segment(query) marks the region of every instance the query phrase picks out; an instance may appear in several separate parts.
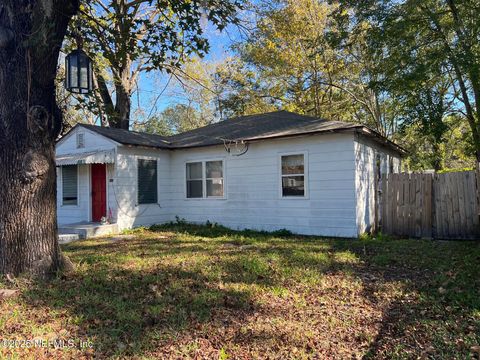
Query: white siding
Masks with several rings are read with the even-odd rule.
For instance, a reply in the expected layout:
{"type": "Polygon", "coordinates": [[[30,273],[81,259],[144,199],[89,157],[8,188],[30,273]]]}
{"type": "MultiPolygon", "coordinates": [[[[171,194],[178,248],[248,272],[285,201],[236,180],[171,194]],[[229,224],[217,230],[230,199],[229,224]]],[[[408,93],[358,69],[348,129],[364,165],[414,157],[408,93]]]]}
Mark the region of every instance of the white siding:
{"type": "MultiPolygon", "coordinates": [[[[57,221],[59,225],[72,224],[82,222],[87,222],[91,221],[91,176],[90,165],[85,164],[83,165],[78,165],[78,205],[62,205],[62,186],[61,167],[57,167],[57,221]]],[[[110,209],[116,220],[114,212],[116,208],[115,201],[109,179],[111,179],[114,173],[114,164],[106,164],[106,173],[107,205],[107,217],[110,209]]]]}
{"type": "Polygon", "coordinates": [[[59,141],[56,147],[56,154],[72,154],[86,152],[91,152],[97,150],[108,150],[113,149],[119,144],[105,137],[95,133],[85,128],[81,127],[77,127],[77,128],[73,130],[66,136],[59,141]],[[84,148],[77,148],[77,133],[84,133],[84,148]]]}
{"type": "Polygon", "coordinates": [[[391,150],[381,146],[369,139],[359,136],[355,136],[355,182],[356,212],[358,235],[371,231],[375,220],[375,182],[376,160],[376,155],[380,155],[380,170],[381,174],[388,174],[390,171],[390,161],[392,162],[394,174],[399,172],[401,163],[399,154],[391,150]]]}
{"type": "Polygon", "coordinates": [[[77,205],[62,205],[62,174],[61,167],[57,167],[57,220],[59,225],[70,224],[80,222],[85,222],[90,220],[90,175],[90,167],[87,165],[78,165],[78,200],[77,205]]]}
{"type": "Polygon", "coordinates": [[[115,168],[115,176],[111,177],[114,181],[108,183],[108,192],[110,195],[110,206],[120,229],[130,228],[137,226],[163,223],[172,220],[172,215],[169,203],[170,199],[169,188],[170,179],[169,174],[170,154],[168,151],[135,147],[124,147],[118,147],[115,168]],[[137,158],[157,159],[158,199],[158,204],[145,204],[141,205],[137,204],[137,158]]]}
{"type": "Polygon", "coordinates": [[[171,186],[168,192],[171,197],[171,214],[192,222],[215,222],[236,229],[247,228],[270,231],[285,228],[293,232],[303,234],[352,237],[357,235],[355,211],[355,174],[353,140],[353,134],[331,134],[333,135],[311,136],[251,143],[249,151],[244,155],[237,157],[228,155],[222,146],[172,151],[170,169],[171,186]],[[225,159],[225,199],[185,199],[185,164],[188,160],[225,159]],[[308,190],[308,198],[304,199],[280,198],[280,153],[307,152],[308,190]]]}
{"type": "MultiPolygon", "coordinates": [[[[91,192],[90,188],[91,184],[90,165],[78,165],[79,172],[78,175],[79,184],[78,191],[78,205],[74,206],[73,205],[65,206],[62,205],[62,193],[61,168],[57,166],[57,222],[60,225],[91,221],[91,192]]],[[[56,147],[56,154],[73,154],[98,150],[111,150],[116,148],[117,143],[82,127],[77,127],[66,136],[60,140],[56,147]],[[77,133],[84,133],[84,148],[77,148],[77,133]]],[[[109,190],[108,183],[109,175],[113,174],[113,164],[107,164],[107,216],[109,207],[112,208],[112,195],[109,190]]]]}

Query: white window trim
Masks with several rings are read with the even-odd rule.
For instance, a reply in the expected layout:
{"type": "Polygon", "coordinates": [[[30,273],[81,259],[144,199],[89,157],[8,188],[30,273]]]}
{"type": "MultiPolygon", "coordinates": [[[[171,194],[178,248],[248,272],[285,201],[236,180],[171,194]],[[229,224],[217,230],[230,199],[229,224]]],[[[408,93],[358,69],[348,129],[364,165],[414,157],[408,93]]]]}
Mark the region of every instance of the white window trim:
{"type": "Polygon", "coordinates": [[[205,170],[205,161],[199,160],[194,160],[192,161],[186,161],[184,165],[184,179],[185,183],[184,190],[184,195],[187,200],[202,200],[206,198],[205,196],[206,192],[205,170]],[[188,182],[187,175],[187,165],[189,164],[193,164],[196,163],[201,163],[202,170],[202,177],[199,179],[189,179],[192,180],[198,180],[202,181],[202,197],[197,197],[191,198],[187,197],[187,186],[188,182]]]}
{"type": "Polygon", "coordinates": [[[284,152],[278,153],[278,189],[279,199],[286,200],[302,200],[309,199],[309,168],[308,151],[304,150],[302,151],[298,151],[284,152]],[[304,196],[283,196],[282,179],[283,179],[282,168],[282,156],[288,156],[291,155],[304,155],[304,174],[290,174],[287,176],[304,176],[304,196]]]}
{"type": "Polygon", "coordinates": [[[225,158],[203,158],[201,159],[193,159],[185,161],[183,166],[184,168],[184,199],[190,201],[215,200],[227,200],[226,191],[226,165],[225,158]],[[206,162],[212,162],[215,161],[222,161],[223,183],[223,196],[207,196],[206,177],[206,162]],[[192,198],[187,197],[187,172],[186,168],[189,163],[202,163],[202,197],[198,197],[192,198]]]}
{"type": "Polygon", "coordinates": [[[73,205],[74,204],[64,204],[63,201],[63,167],[65,166],[60,166],[60,185],[61,189],[60,206],[62,207],[75,208],[79,208],[80,206],[80,173],[79,171],[80,167],[77,163],[76,165],[77,171],[77,204],[73,205]]]}
{"type": "Polygon", "coordinates": [[[160,187],[159,166],[159,158],[154,157],[142,156],[136,156],[135,159],[135,190],[136,194],[135,198],[136,204],[135,202],[135,207],[154,205],[156,205],[154,204],[160,205],[160,187]],[[157,167],[157,203],[141,204],[139,202],[139,192],[138,171],[138,161],[141,160],[145,160],[156,161],[157,167]]]}

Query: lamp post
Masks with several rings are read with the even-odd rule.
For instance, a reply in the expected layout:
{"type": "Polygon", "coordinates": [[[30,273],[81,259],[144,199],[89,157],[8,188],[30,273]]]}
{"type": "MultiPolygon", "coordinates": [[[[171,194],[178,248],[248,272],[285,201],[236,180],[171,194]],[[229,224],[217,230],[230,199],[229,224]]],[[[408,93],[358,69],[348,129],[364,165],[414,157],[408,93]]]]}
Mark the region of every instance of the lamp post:
{"type": "Polygon", "coordinates": [[[82,49],[82,45],[80,40],[77,40],[77,49],[68,54],[65,59],[65,67],[66,71],[65,86],[68,91],[78,94],[89,94],[92,90],[92,61],[82,49]]]}

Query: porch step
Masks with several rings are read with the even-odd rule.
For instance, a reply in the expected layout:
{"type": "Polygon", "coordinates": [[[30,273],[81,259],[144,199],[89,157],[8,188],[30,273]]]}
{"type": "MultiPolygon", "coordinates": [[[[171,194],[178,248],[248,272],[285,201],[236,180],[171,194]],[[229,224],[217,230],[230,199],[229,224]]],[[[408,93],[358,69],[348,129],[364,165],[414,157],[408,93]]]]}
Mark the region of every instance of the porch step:
{"type": "Polygon", "coordinates": [[[114,234],[118,233],[118,228],[117,224],[110,224],[88,223],[78,223],[76,224],[61,225],[58,230],[58,234],[67,234],[69,235],[74,234],[78,235],[80,239],[83,239],[108,235],[114,234]]]}
{"type": "Polygon", "coordinates": [[[58,236],[58,240],[59,244],[66,244],[71,242],[76,241],[81,239],[79,234],[59,234],[58,236]]]}

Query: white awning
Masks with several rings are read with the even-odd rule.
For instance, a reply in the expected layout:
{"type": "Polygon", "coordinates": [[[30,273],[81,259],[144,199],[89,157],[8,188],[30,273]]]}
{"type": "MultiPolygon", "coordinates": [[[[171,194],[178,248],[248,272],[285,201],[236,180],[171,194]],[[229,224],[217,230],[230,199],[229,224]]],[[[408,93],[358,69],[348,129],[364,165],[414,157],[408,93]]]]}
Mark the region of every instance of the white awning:
{"type": "Polygon", "coordinates": [[[114,150],[106,150],[104,151],[97,151],[80,153],[72,154],[61,154],[56,156],[56,165],[59,166],[66,165],[89,164],[98,164],[115,163],[115,154],[114,150]]]}

